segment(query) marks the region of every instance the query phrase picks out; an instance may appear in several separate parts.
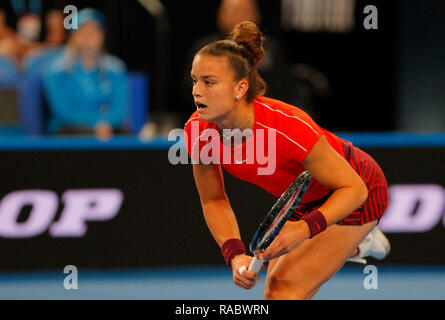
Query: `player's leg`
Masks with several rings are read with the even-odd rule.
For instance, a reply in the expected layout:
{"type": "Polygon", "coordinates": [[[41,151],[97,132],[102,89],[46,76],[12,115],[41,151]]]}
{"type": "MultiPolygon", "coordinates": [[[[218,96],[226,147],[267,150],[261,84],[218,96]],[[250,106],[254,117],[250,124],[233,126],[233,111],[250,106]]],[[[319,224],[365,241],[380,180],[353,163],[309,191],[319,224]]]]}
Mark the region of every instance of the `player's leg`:
{"type": "Polygon", "coordinates": [[[313,299],[311,298],[318,292],[321,287],[322,286],[318,286],[318,287],[311,291],[305,298],[307,300],[313,299]]]}
{"type": "Polygon", "coordinates": [[[346,260],[349,261],[363,264],[367,263],[366,257],[371,257],[380,260],[384,259],[389,253],[391,248],[390,243],[386,236],[375,226],[368,234],[356,250],[353,256],[346,260]]]}
{"type": "MultiPolygon", "coordinates": [[[[366,264],[367,262],[365,258],[369,256],[379,260],[381,260],[386,257],[390,250],[390,244],[388,240],[382,232],[381,232],[376,225],[366,236],[355,250],[352,257],[346,260],[359,263],[366,264]]],[[[319,290],[321,286],[318,286],[307,295],[306,299],[311,299],[319,290]]]]}
{"type": "Polygon", "coordinates": [[[307,299],[312,298],[321,286],[325,282],[335,275],[353,253],[361,242],[377,223],[377,221],[372,221],[363,225],[355,226],[348,226],[332,225],[323,232],[312,239],[308,239],[295,249],[286,255],[270,261],[268,269],[265,287],[265,299],[307,299]]]}

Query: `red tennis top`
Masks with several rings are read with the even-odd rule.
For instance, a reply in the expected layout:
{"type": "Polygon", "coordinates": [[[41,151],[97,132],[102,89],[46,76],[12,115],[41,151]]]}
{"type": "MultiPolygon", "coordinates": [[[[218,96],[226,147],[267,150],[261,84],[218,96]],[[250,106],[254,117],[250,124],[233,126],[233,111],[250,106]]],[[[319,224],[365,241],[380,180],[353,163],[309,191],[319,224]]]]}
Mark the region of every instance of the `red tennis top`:
{"type": "MultiPolygon", "coordinates": [[[[299,108],[274,99],[259,96],[253,101],[254,113],[254,124],[252,134],[234,147],[223,143],[222,138],[215,123],[199,120],[197,112],[193,113],[185,125],[184,132],[185,146],[193,161],[204,163],[212,163],[220,165],[232,175],[242,180],[250,182],[262,188],[277,197],[281,195],[298,175],[305,170],[301,163],[321,136],[325,135],[329,143],[341,156],[345,158],[342,139],[317,125],[309,115],[299,108]]],[[[320,199],[328,193],[329,189],[313,179],[310,186],[302,200],[303,203],[320,199]]]]}

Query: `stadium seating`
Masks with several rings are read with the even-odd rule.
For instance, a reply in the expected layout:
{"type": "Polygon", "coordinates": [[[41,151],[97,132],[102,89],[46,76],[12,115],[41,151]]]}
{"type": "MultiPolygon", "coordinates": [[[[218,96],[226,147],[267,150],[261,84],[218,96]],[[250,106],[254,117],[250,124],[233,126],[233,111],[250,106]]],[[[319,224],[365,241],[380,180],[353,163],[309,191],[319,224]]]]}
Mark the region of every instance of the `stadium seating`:
{"type": "MultiPolygon", "coordinates": [[[[10,58],[6,56],[0,55],[0,89],[1,99],[3,99],[1,107],[2,107],[2,112],[11,112],[4,109],[10,109],[11,107],[8,102],[4,101],[5,97],[2,95],[7,95],[12,96],[19,81],[19,70],[17,64],[10,58]]],[[[23,131],[22,127],[19,122],[15,123],[8,122],[4,122],[4,119],[0,119],[0,136],[22,135],[23,131]]]]}
{"type": "MultiPolygon", "coordinates": [[[[38,51],[27,57],[24,62],[24,68],[23,72],[19,72],[14,64],[7,59],[0,57],[0,88],[17,88],[21,127],[10,130],[6,127],[2,131],[0,123],[0,136],[2,132],[14,134],[41,135],[45,134],[46,123],[45,118],[46,113],[42,85],[42,79],[45,72],[46,68],[62,50],[60,46],[38,51]]],[[[136,134],[140,131],[147,119],[149,106],[149,79],[147,75],[139,72],[129,72],[128,79],[130,93],[127,108],[127,113],[125,124],[131,134],[136,134]]]]}

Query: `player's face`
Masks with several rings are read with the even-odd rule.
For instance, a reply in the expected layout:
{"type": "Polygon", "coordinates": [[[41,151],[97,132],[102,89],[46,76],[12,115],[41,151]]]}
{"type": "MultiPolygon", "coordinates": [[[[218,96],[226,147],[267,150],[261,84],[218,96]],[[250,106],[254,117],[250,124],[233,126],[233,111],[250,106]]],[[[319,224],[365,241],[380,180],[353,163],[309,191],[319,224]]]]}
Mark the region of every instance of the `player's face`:
{"type": "Polygon", "coordinates": [[[223,121],[232,115],[235,107],[236,88],[237,84],[234,77],[234,72],[229,66],[227,59],[224,57],[218,57],[206,55],[196,55],[192,65],[191,76],[193,83],[193,88],[192,93],[199,116],[201,120],[213,122],[218,122],[223,121]]]}

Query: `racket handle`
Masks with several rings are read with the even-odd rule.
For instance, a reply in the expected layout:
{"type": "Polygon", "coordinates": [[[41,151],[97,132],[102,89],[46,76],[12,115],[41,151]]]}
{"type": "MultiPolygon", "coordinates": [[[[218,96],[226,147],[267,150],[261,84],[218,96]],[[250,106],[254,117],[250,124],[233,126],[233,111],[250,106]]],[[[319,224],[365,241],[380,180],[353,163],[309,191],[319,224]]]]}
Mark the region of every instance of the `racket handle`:
{"type": "Polygon", "coordinates": [[[255,257],[254,257],[250,265],[248,270],[251,271],[256,272],[254,273],[259,273],[259,271],[260,271],[264,261],[263,259],[259,259],[255,257]]]}

